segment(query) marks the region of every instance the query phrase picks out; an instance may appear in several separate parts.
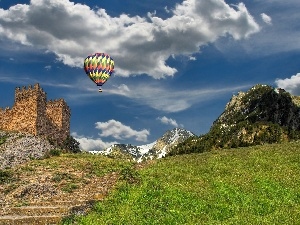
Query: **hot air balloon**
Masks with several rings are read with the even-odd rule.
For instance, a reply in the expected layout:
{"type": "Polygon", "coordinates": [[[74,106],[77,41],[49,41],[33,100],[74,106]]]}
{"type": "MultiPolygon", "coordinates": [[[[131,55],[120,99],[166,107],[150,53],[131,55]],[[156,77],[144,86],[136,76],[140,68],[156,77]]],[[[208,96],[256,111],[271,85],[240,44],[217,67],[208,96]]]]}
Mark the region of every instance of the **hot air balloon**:
{"type": "Polygon", "coordinates": [[[100,92],[102,92],[101,86],[108,80],[113,72],[114,68],[114,61],[108,54],[104,53],[96,53],[90,55],[85,58],[84,63],[84,69],[88,77],[98,86],[100,86],[99,91],[100,92]]]}

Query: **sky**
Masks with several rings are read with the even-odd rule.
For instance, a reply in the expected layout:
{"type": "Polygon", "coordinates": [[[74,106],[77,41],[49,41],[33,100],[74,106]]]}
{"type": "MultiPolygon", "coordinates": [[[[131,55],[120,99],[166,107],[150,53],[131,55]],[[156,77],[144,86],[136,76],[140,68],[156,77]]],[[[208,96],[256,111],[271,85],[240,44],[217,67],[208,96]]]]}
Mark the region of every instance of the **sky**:
{"type": "Polygon", "coordinates": [[[153,0],[149,1],[131,0],[30,0],[0,0],[0,107],[12,107],[14,103],[14,94],[15,88],[39,83],[47,95],[47,100],[64,98],[71,110],[70,132],[84,150],[101,150],[115,143],[142,145],[155,141],[167,131],[176,127],[184,128],[198,135],[207,133],[213,123],[224,110],[227,102],[240,91],[246,91],[256,84],[264,84],[282,88],[295,95],[300,95],[300,4],[299,0],[225,0],[153,0]],[[83,60],[89,55],[97,52],[109,54],[115,60],[115,72],[103,86],[103,92],[99,93],[96,85],[88,78],[83,69],[83,60]]]}

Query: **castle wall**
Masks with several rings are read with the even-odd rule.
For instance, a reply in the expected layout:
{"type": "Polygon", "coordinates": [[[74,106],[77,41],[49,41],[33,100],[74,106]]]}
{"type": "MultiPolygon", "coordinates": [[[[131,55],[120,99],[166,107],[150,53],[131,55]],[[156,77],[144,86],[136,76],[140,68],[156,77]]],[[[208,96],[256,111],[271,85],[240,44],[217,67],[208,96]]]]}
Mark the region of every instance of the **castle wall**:
{"type": "Polygon", "coordinates": [[[21,89],[16,87],[15,94],[15,102],[12,109],[7,108],[4,110],[0,108],[0,130],[17,131],[46,137],[61,143],[70,133],[70,110],[65,101],[62,99],[47,102],[47,97],[45,92],[40,88],[39,84],[35,84],[34,87],[30,86],[28,88],[24,87],[21,89]]]}
{"type": "Polygon", "coordinates": [[[4,130],[8,130],[9,128],[10,123],[12,119],[12,113],[9,107],[8,107],[4,109],[0,108],[0,129],[4,130]]]}

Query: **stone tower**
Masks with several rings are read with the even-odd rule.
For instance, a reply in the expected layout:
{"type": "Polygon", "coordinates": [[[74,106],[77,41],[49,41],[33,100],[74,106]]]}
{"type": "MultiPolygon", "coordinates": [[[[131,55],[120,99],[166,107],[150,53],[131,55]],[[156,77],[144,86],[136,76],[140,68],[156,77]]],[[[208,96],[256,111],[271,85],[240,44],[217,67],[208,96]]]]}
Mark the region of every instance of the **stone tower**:
{"type": "Polygon", "coordinates": [[[46,94],[40,86],[39,84],[35,84],[32,88],[31,84],[28,88],[24,87],[15,89],[15,101],[12,109],[7,108],[5,109],[0,109],[0,129],[10,131],[17,131],[46,137],[59,143],[66,139],[66,137],[70,135],[70,110],[65,101],[61,99],[47,102],[47,98],[46,94]]]}

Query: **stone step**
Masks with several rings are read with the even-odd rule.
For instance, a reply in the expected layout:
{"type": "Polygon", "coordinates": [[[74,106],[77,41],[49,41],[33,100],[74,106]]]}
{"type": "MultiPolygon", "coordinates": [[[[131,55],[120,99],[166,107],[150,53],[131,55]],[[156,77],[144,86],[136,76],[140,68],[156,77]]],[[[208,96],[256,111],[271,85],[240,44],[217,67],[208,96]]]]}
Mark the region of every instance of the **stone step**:
{"type": "Polygon", "coordinates": [[[0,225],[55,225],[60,223],[61,221],[62,216],[58,215],[40,216],[18,216],[6,215],[8,216],[4,216],[0,217],[0,225]]]}
{"type": "Polygon", "coordinates": [[[68,200],[53,200],[51,201],[46,201],[36,202],[32,202],[28,203],[28,206],[66,206],[64,207],[70,206],[68,207],[74,206],[83,205],[89,202],[88,200],[72,200],[74,201],[68,200]]]}
{"type": "Polygon", "coordinates": [[[43,215],[41,216],[56,215],[67,215],[70,208],[71,207],[65,206],[23,206],[21,207],[14,207],[8,208],[5,212],[4,217],[5,215],[20,216],[38,216],[43,215]]]}
{"type": "Polygon", "coordinates": [[[79,214],[85,213],[86,209],[92,205],[95,200],[83,200],[65,201],[61,200],[59,201],[30,202],[27,206],[13,207],[8,207],[2,208],[2,212],[0,214],[0,225],[20,225],[18,224],[27,225],[42,225],[59,224],[62,218],[74,213],[79,214]]]}

